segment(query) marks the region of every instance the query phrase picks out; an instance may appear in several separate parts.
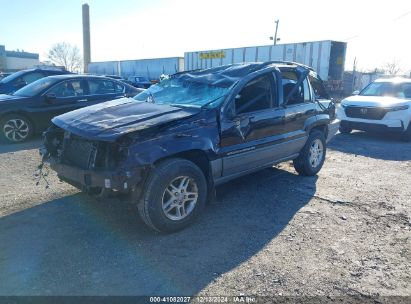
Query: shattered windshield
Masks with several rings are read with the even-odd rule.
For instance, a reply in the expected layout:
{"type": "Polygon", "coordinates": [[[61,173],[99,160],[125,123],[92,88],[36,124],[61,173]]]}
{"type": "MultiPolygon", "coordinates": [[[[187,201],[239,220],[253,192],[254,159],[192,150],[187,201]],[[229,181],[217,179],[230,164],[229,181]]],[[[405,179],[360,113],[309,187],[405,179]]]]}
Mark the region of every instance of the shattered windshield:
{"type": "Polygon", "coordinates": [[[172,78],[173,79],[166,79],[142,92],[134,97],[134,100],[151,102],[159,104],[164,104],[200,107],[210,104],[213,107],[223,100],[223,98],[230,88],[217,86],[206,83],[203,83],[172,78]]]}

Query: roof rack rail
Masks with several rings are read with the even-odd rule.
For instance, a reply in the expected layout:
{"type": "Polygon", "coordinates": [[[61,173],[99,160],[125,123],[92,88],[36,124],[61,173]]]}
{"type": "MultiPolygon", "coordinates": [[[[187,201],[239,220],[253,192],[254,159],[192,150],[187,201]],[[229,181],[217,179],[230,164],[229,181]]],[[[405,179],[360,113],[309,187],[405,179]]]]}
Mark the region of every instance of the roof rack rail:
{"type": "Polygon", "coordinates": [[[271,64],[278,64],[291,65],[295,65],[303,67],[308,69],[312,71],[314,71],[315,70],[311,67],[300,63],[289,61],[281,61],[277,60],[275,61],[271,61],[263,62],[268,65],[271,64]]]}

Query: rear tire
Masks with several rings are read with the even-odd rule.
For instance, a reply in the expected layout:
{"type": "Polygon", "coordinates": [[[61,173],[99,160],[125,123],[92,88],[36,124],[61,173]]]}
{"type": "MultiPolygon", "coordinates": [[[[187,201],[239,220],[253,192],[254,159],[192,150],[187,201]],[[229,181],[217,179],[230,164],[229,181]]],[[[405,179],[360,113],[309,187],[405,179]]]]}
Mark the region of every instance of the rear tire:
{"type": "Polygon", "coordinates": [[[353,129],[344,124],[343,123],[342,121],[339,128],[339,132],[343,134],[349,134],[351,133],[353,129]]]}
{"type": "Polygon", "coordinates": [[[326,143],[325,138],[323,132],[317,130],[313,130],[310,134],[308,139],[299,156],[299,157],[294,160],[293,163],[295,169],[300,175],[307,176],[314,176],[319,172],[322,167],[325,160],[326,152],[326,143]]]}
{"type": "Polygon", "coordinates": [[[33,134],[33,126],[30,120],[24,116],[17,114],[11,114],[3,117],[0,121],[0,141],[8,143],[16,143],[23,142],[29,139],[33,134]]]}
{"type": "Polygon", "coordinates": [[[170,159],[162,162],[152,170],[145,185],[145,190],[137,204],[138,210],[141,217],[145,224],[154,230],[167,233],[179,231],[193,223],[196,218],[200,215],[204,208],[207,195],[207,184],[206,179],[202,171],[193,163],[187,160],[181,159],[170,159]]]}

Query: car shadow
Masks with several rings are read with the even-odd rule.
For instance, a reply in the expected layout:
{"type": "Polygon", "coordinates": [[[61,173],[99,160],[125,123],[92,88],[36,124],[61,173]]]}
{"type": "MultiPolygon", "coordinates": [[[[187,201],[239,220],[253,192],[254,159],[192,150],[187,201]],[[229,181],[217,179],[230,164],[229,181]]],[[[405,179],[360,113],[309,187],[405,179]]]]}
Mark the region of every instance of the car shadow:
{"type": "Polygon", "coordinates": [[[266,245],[279,235],[299,210],[310,201],[316,190],[316,177],[302,177],[274,167],[233,181],[218,188],[217,201],[208,204],[205,213],[193,226],[174,234],[160,234],[151,231],[141,222],[133,205],[114,199],[99,201],[81,194],[77,194],[54,200],[32,208],[0,218],[0,291],[1,295],[194,295],[225,273],[230,271],[260,252],[266,245]]]}
{"type": "Polygon", "coordinates": [[[40,147],[42,142],[41,136],[37,136],[25,142],[20,143],[16,143],[10,144],[0,143],[0,154],[14,152],[25,150],[35,149],[40,147]]]}
{"type": "Polygon", "coordinates": [[[386,133],[379,133],[365,132],[357,131],[359,132],[354,132],[347,135],[339,133],[327,144],[328,148],[333,150],[356,155],[360,155],[377,159],[397,161],[406,161],[411,160],[411,143],[402,142],[398,134],[386,133]]]}

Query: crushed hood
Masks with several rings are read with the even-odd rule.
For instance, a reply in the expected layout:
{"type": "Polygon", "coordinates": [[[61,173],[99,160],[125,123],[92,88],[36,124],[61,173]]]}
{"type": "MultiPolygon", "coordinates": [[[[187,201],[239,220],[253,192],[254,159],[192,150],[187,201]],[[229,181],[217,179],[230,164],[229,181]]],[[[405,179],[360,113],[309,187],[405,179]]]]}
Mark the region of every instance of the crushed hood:
{"type": "Polygon", "coordinates": [[[399,98],[384,96],[363,96],[357,95],[355,96],[351,96],[347,98],[344,99],[341,103],[346,106],[372,107],[388,107],[403,104],[409,102],[409,100],[407,100],[399,98]]]}
{"type": "Polygon", "coordinates": [[[200,112],[200,108],[183,108],[167,105],[142,102],[137,101],[131,98],[124,98],[91,106],[66,113],[52,119],[52,122],[59,127],[72,133],[85,138],[93,140],[114,141],[119,137],[125,134],[159,125],[179,119],[190,117],[200,112]]]}

